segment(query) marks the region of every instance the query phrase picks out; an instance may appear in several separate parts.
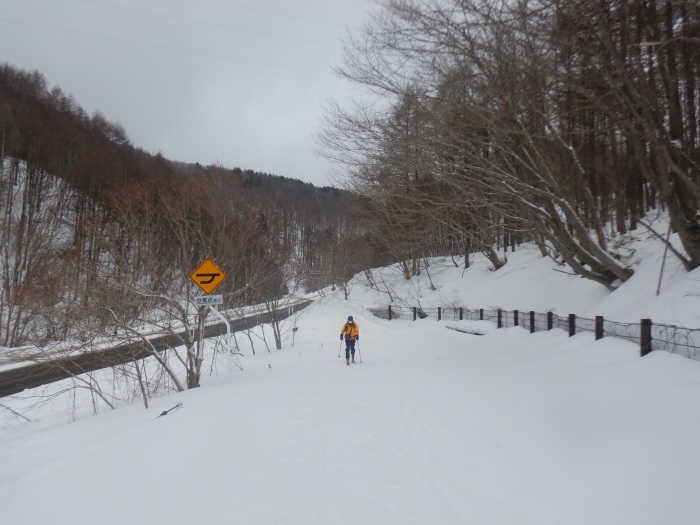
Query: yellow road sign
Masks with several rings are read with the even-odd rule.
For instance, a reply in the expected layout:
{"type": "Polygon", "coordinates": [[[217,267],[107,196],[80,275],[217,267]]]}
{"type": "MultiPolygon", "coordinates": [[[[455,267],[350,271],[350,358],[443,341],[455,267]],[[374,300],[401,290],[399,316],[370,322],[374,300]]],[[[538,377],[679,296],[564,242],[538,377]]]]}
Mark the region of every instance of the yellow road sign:
{"type": "Polygon", "coordinates": [[[207,258],[190,274],[190,278],[201,290],[207,294],[209,294],[215,290],[228,275],[216,265],[211,259],[207,258]]]}

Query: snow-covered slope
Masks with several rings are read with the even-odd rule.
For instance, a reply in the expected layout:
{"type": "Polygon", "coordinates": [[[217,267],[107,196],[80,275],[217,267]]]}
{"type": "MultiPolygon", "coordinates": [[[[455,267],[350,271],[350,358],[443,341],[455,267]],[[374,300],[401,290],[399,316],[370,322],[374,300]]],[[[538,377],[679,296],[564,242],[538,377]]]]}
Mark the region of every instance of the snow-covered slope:
{"type": "Polygon", "coordinates": [[[663,245],[649,233],[637,231],[626,240],[625,249],[636,274],[612,293],[602,285],[575,275],[565,266],[559,266],[552,259],[543,257],[535,246],[527,244],[506,253],[507,265],[495,272],[482,254],[472,255],[469,269],[463,269],[464,258],[432,259],[428,271],[408,281],[403,278],[398,266],[373,270],[374,281],[381,291],[367,289],[363,275],[358,275],[350,297],[352,303],[362,306],[377,306],[388,305],[390,301],[388,291],[401,299],[394,303],[430,307],[454,305],[475,308],[545,312],[550,310],[563,316],[571,313],[590,318],[600,315],[613,321],[638,323],[641,318],[650,318],[656,323],[700,328],[700,268],[688,273],[670,252],[664,257],[663,245]],[[663,277],[659,285],[663,267],[663,277]]]}
{"type": "MultiPolygon", "coordinates": [[[[561,330],[531,334],[520,328],[497,329],[489,322],[382,320],[368,313],[370,307],[387,304],[387,294],[366,287],[357,279],[348,301],[331,292],[300,315],[293,347],[290,339],[280,352],[261,349],[240,359],[245,370],[221,371],[207,378],[202,388],[152,400],[150,410],[137,403],[90,417],[92,399],[74,391],[59,395],[39,411],[27,412],[30,423],[8,410],[21,411],[31,399],[0,399],[0,524],[166,523],[170,524],[386,524],[615,525],[697,525],[700,505],[695,493],[700,483],[700,404],[700,363],[660,351],[640,359],[637,345],[608,337],[597,342],[589,332],[570,337],[561,330]],[[356,365],[345,366],[338,334],[347,316],[352,314],[362,328],[356,365]],[[182,402],[183,406],[160,418],[158,414],[182,402]],[[449,328],[487,333],[483,336],[469,335],[449,328]]],[[[377,280],[409,304],[432,305],[456,303],[471,307],[545,310],[634,321],[642,317],[697,327],[696,273],[685,274],[668,258],[660,296],[655,296],[661,261],[658,255],[640,257],[644,249],[654,253],[648,238],[636,241],[637,274],[613,294],[593,283],[554,270],[551,263],[529,248],[509,253],[507,267],[492,273],[477,256],[468,271],[434,259],[429,270],[436,289],[432,291],[426,274],[407,283],[394,267],[374,271],[377,280]]]]}

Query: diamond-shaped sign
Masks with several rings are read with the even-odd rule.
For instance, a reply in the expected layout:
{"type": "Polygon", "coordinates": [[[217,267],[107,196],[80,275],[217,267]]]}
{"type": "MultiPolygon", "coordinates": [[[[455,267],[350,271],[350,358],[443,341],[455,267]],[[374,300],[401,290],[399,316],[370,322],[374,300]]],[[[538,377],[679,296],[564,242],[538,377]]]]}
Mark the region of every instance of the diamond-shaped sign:
{"type": "Polygon", "coordinates": [[[201,290],[207,294],[209,294],[215,290],[228,275],[216,265],[211,259],[207,258],[190,274],[190,278],[201,290]]]}

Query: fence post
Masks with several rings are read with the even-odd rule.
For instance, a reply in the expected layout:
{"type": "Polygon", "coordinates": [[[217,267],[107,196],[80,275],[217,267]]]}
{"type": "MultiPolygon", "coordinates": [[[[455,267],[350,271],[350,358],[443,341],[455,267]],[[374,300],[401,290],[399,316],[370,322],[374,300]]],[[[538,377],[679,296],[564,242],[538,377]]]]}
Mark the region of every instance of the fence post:
{"type": "Polygon", "coordinates": [[[479,309],[479,320],[483,320],[483,309],[479,309]]]}
{"type": "Polygon", "coordinates": [[[441,319],[441,307],[438,307],[438,321],[442,320],[441,319]]]}
{"type": "Polygon", "coordinates": [[[519,314],[518,310],[514,310],[514,326],[519,326],[519,314]]]}
{"type": "Polygon", "coordinates": [[[413,319],[415,322],[417,315],[417,307],[413,307],[413,319]]]}
{"type": "Polygon", "coordinates": [[[502,313],[501,309],[498,309],[497,312],[497,328],[502,328],[502,313]]]}
{"type": "Polygon", "coordinates": [[[596,316],[595,321],[595,340],[599,340],[603,338],[604,336],[604,320],[603,316],[596,316]]]}
{"type": "Polygon", "coordinates": [[[547,313],[547,329],[548,331],[553,329],[553,312],[549,311],[547,313]]]}
{"type": "Polygon", "coordinates": [[[459,309],[459,320],[463,320],[463,309],[461,306],[459,309]]]}
{"type": "Polygon", "coordinates": [[[575,335],[576,331],[576,318],[575,314],[569,314],[568,318],[569,330],[569,336],[571,337],[575,335]]]}
{"type": "Polygon", "coordinates": [[[388,320],[392,320],[392,309],[390,304],[388,307],[388,320]]]}
{"type": "Polygon", "coordinates": [[[650,353],[653,350],[652,345],[652,335],[651,333],[652,323],[651,319],[642,319],[640,323],[640,327],[641,331],[640,336],[640,349],[641,357],[643,357],[650,353]]]}
{"type": "Polygon", "coordinates": [[[534,311],[530,311],[529,313],[530,321],[530,333],[534,333],[535,331],[535,313],[534,311]]]}

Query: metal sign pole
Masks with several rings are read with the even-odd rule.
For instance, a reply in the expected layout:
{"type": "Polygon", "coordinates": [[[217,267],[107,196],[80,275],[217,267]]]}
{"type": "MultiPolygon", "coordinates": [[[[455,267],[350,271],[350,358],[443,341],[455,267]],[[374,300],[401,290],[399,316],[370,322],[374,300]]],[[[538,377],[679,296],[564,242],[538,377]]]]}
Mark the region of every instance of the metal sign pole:
{"type": "Polygon", "coordinates": [[[229,321],[213,306],[215,305],[209,305],[210,310],[226,325],[227,332],[226,337],[226,345],[228,352],[228,356],[227,360],[229,363],[229,375],[232,367],[231,364],[231,360],[233,356],[233,352],[231,346],[231,330],[229,321]]]}

